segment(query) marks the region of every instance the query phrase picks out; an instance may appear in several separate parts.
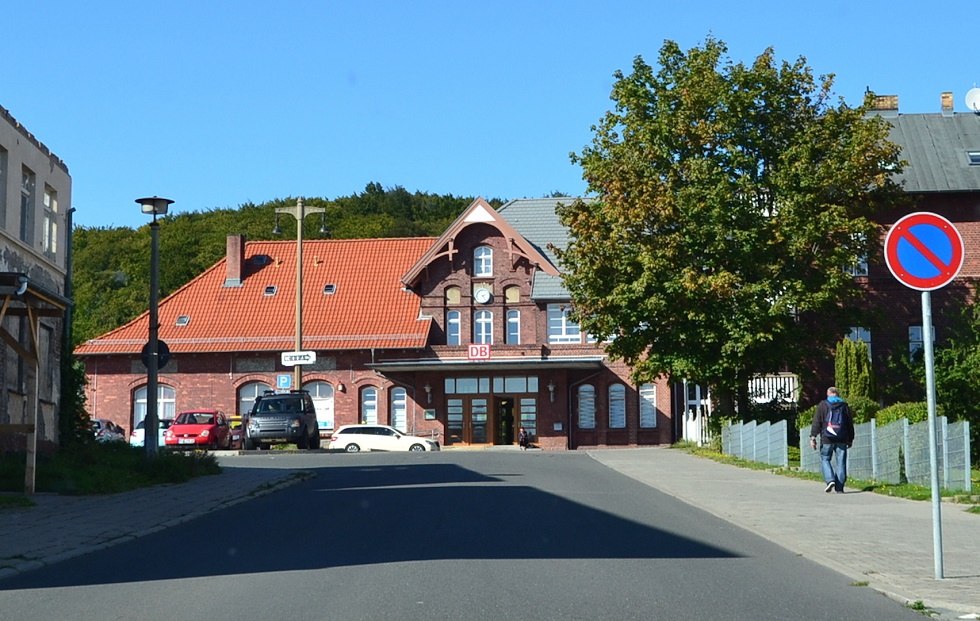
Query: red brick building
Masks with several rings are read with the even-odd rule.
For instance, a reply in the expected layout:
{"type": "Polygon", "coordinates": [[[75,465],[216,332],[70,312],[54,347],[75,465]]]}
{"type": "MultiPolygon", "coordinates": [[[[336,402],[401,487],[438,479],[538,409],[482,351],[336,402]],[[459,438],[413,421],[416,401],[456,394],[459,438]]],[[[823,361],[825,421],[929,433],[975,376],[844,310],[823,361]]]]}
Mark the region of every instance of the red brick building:
{"type": "MultiPolygon", "coordinates": [[[[315,398],[322,435],[341,425],[362,422],[386,423],[415,434],[436,436],[445,445],[515,444],[520,425],[531,431],[535,444],[549,450],[583,446],[663,444],[673,441],[671,395],[666,381],[634,386],[624,365],[611,363],[596,340],[580,332],[568,316],[570,302],[549,243],[563,244],[564,233],[555,216],[556,199],[512,201],[497,211],[479,198],[438,238],[305,241],[303,247],[303,350],[316,352],[316,363],[303,367],[302,386],[315,398]]],[[[191,407],[210,407],[241,415],[261,391],[289,387],[291,368],[282,365],[281,353],[295,349],[296,242],[248,242],[235,235],[228,237],[226,258],[159,303],[160,335],[172,354],[159,375],[159,416],[165,418],[191,407]]],[[[130,323],[80,346],[75,353],[86,363],[89,413],[131,429],[146,414],[146,372],[139,355],[148,334],[148,316],[144,314],[130,323]]]]}

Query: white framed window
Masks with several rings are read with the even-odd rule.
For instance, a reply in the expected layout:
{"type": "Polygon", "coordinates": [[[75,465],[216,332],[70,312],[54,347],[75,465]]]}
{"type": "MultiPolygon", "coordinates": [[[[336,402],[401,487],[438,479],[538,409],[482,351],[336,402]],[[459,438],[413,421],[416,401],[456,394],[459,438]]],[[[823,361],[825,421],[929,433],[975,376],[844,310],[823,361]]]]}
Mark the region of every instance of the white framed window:
{"type": "Polygon", "coordinates": [[[451,311],[448,311],[446,317],[446,333],[447,345],[461,345],[461,315],[460,311],[455,310],[451,311]]]}
{"type": "Polygon", "coordinates": [[[243,416],[251,411],[257,397],[273,389],[270,385],[263,382],[249,382],[239,387],[237,391],[238,397],[238,406],[237,415],[243,416]]]}
{"type": "Polygon", "coordinates": [[[626,427],[626,389],[625,385],[617,383],[610,386],[608,395],[609,407],[609,428],[621,429],[626,427]]]}
{"type": "MultiPolygon", "coordinates": [[[[176,392],[174,388],[163,384],[158,384],[157,397],[157,415],[158,419],[172,419],[176,416],[175,400],[176,392]]],[[[147,412],[147,388],[145,385],[134,391],[133,428],[146,418],[147,412]]]]}
{"type": "Polygon", "coordinates": [[[479,246],[474,249],[473,260],[474,258],[474,270],[473,275],[476,277],[493,277],[493,249],[488,246],[479,246]]]}
{"type": "Polygon", "coordinates": [[[361,390],[360,417],[361,424],[378,424],[378,390],[374,387],[366,387],[361,390]]]}
{"type": "Polygon", "coordinates": [[[8,151],[0,146],[0,227],[6,226],[7,199],[6,192],[8,173],[7,167],[8,165],[8,151]]]}
{"type": "Polygon", "coordinates": [[[479,310],[474,312],[473,341],[474,344],[493,344],[493,313],[488,310],[479,310]]]}
{"type": "Polygon", "coordinates": [[[640,428],[657,428],[656,390],[656,385],[648,382],[639,386],[639,424],[640,428]]]}
{"type": "MultiPolygon", "coordinates": [[[[910,360],[918,352],[924,348],[924,337],[923,330],[921,325],[911,325],[908,329],[909,351],[910,360]]],[[[932,330],[932,336],[933,344],[935,341],[935,328],[933,325],[932,330]]]]}
{"type": "Polygon", "coordinates": [[[303,385],[303,388],[308,391],[313,402],[317,420],[318,429],[322,431],[334,429],[335,425],[334,406],[334,389],[332,385],[323,381],[313,381],[303,385]]]}
{"type": "Polygon", "coordinates": [[[390,406],[391,426],[403,432],[407,433],[407,415],[408,409],[407,392],[405,388],[397,387],[390,390],[390,406]]]}
{"type": "Polygon", "coordinates": [[[35,209],[34,211],[35,195],[35,174],[25,166],[22,171],[20,221],[20,240],[33,245],[34,232],[33,231],[35,209]]]}
{"type": "Polygon", "coordinates": [[[872,339],[871,332],[869,329],[862,327],[851,327],[847,339],[858,342],[863,342],[867,345],[869,356],[871,355],[871,349],[872,339]]]}
{"type": "Polygon", "coordinates": [[[506,343],[515,345],[521,343],[520,334],[520,311],[516,310],[508,310],[506,316],[507,322],[506,343]]]}
{"type": "Polygon", "coordinates": [[[57,253],[58,221],[57,221],[59,208],[57,191],[45,184],[43,199],[43,215],[42,248],[43,252],[52,256],[57,253]]]}
{"type": "Polygon", "coordinates": [[[594,386],[588,384],[584,384],[578,387],[578,427],[581,429],[594,429],[596,425],[595,421],[596,415],[595,392],[594,386]]]}
{"type": "Polygon", "coordinates": [[[556,344],[559,343],[581,343],[581,335],[579,325],[569,319],[570,307],[565,305],[557,304],[547,304],[548,330],[548,342],[556,344]]]}

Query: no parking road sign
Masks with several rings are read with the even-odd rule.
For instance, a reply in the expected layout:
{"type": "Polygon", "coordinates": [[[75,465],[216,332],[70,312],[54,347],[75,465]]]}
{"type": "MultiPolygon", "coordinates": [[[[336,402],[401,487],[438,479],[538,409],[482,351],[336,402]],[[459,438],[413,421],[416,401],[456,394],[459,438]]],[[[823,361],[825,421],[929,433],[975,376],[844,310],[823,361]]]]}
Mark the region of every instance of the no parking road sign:
{"type": "Polygon", "coordinates": [[[962,267],[964,258],[964,246],[962,238],[952,223],[943,217],[933,213],[917,212],[903,217],[891,227],[885,239],[885,260],[892,274],[904,285],[922,291],[930,291],[943,287],[953,280],[962,267]]]}

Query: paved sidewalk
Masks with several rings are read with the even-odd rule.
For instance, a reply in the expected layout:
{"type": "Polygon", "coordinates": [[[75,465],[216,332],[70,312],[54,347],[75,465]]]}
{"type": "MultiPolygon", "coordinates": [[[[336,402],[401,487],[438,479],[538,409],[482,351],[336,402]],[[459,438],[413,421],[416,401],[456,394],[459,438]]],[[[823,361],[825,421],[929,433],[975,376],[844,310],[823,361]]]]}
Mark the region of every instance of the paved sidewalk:
{"type": "Polygon", "coordinates": [[[188,521],[207,513],[275,490],[298,481],[305,475],[292,470],[225,467],[221,474],[196,478],[184,484],[158,486],[104,496],[62,496],[51,494],[38,494],[31,498],[37,505],[29,508],[0,510],[0,578],[34,569],[126,541],[188,521]]]}
{"type": "Polygon", "coordinates": [[[894,498],[848,488],[845,494],[825,494],[821,483],[732,466],[667,448],[589,450],[590,456],[609,467],[770,540],[787,549],[841,573],[903,603],[920,601],[947,619],[980,619],[980,515],[966,513],[964,505],[941,504],[944,579],[936,580],[933,537],[932,503],[894,498]],[[838,538],[842,529],[847,544],[841,549],[830,549],[824,542],[838,538]]]}

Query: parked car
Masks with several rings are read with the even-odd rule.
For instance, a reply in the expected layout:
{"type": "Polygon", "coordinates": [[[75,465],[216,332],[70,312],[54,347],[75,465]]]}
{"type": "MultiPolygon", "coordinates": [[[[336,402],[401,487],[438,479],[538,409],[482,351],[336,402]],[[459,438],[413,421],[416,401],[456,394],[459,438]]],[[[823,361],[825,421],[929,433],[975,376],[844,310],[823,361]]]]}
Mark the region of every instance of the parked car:
{"type": "MultiPolygon", "coordinates": [[[[137,447],[143,447],[145,440],[145,420],[138,422],[135,429],[131,432],[129,440],[130,445],[137,447]]],[[[165,431],[169,428],[173,421],[172,419],[158,419],[158,442],[157,446],[161,447],[165,446],[165,431]]]]}
{"type": "Polygon", "coordinates": [[[100,442],[125,441],[125,430],[108,419],[95,418],[90,420],[91,428],[96,441],[100,442]]]}
{"type": "Polygon", "coordinates": [[[230,448],[234,450],[240,450],[243,446],[244,432],[243,417],[239,416],[230,416],[229,421],[230,433],[231,437],[230,444],[230,448]]]}
{"type": "Polygon", "coordinates": [[[328,448],[333,449],[342,449],[348,452],[358,452],[363,450],[382,451],[411,451],[415,452],[430,451],[440,451],[440,444],[435,440],[406,434],[392,427],[385,425],[373,425],[361,424],[359,425],[346,425],[339,428],[332,434],[328,448]]]}
{"type": "Polygon", "coordinates": [[[251,411],[242,423],[245,429],[243,441],[245,450],[261,449],[271,444],[295,443],[299,449],[317,449],[321,446],[314,404],[307,390],[294,390],[287,393],[276,393],[268,390],[264,395],[257,397],[251,411]]]}
{"type": "Polygon", "coordinates": [[[191,448],[228,449],[231,437],[230,428],[226,416],[220,411],[209,409],[202,409],[182,412],[175,417],[174,421],[165,432],[165,447],[178,449],[191,448]]]}

